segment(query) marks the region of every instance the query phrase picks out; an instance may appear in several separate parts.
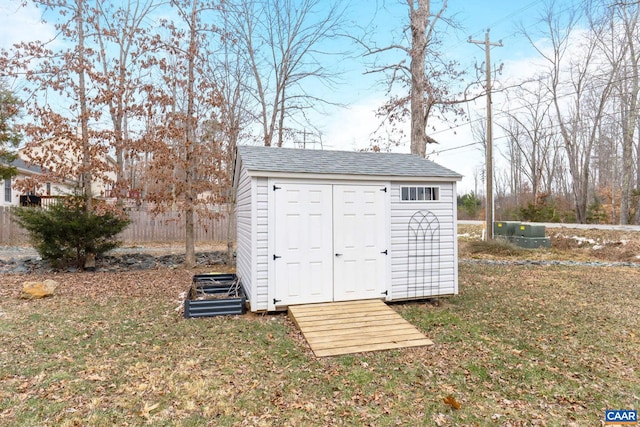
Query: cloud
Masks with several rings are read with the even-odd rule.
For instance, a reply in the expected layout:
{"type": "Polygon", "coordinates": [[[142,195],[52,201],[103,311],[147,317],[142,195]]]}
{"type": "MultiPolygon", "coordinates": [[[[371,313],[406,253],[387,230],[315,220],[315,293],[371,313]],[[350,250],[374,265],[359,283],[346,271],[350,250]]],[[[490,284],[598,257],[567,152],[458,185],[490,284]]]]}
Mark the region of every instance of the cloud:
{"type": "MultiPolygon", "coordinates": [[[[381,119],[375,115],[376,108],[384,103],[385,99],[379,96],[374,96],[359,101],[345,108],[334,111],[330,115],[322,117],[323,145],[324,149],[353,151],[370,147],[370,141],[373,134],[379,127],[381,119]]],[[[434,136],[439,143],[427,146],[427,158],[464,176],[459,186],[460,193],[472,191],[479,186],[475,179],[476,171],[484,162],[484,155],[479,145],[468,145],[473,142],[470,126],[465,126],[449,131],[447,123],[438,123],[434,120],[430,123],[438,129],[445,129],[434,136]]],[[[403,125],[407,143],[399,147],[394,147],[393,151],[407,153],[409,152],[410,123],[408,121],[403,125]]],[[[485,191],[480,187],[480,193],[485,191]]],[[[482,101],[478,105],[485,105],[482,101]]],[[[484,107],[481,107],[484,115],[484,107]]]]}
{"type": "Polygon", "coordinates": [[[53,39],[55,32],[53,26],[42,22],[42,13],[37,7],[28,2],[26,6],[22,6],[20,1],[11,0],[7,0],[0,5],[0,32],[0,48],[9,49],[14,44],[21,42],[26,42],[40,40],[46,41],[53,39]]]}
{"type": "Polygon", "coordinates": [[[345,108],[341,108],[336,110],[329,116],[324,119],[323,132],[323,142],[325,145],[325,149],[350,150],[357,150],[369,147],[372,135],[379,126],[380,120],[375,114],[375,109],[385,101],[381,98],[371,97],[359,101],[345,108]]]}

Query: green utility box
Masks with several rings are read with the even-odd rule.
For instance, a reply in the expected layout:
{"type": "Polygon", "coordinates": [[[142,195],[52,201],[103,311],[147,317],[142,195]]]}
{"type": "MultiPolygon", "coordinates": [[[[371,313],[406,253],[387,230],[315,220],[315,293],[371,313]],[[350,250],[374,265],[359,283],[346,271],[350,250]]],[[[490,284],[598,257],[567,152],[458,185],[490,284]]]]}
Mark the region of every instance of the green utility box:
{"type": "Polygon", "coordinates": [[[516,236],[534,238],[545,238],[545,227],[542,225],[523,224],[519,224],[519,226],[517,227],[514,235],[516,236]]]}
{"type": "Polygon", "coordinates": [[[545,226],[508,221],[497,221],[493,223],[494,237],[500,239],[505,239],[519,247],[531,249],[540,248],[547,248],[551,247],[550,241],[549,237],[545,237],[545,226]]]}
{"type": "Polygon", "coordinates": [[[512,243],[519,247],[530,249],[543,248],[550,248],[551,246],[549,238],[545,237],[528,237],[514,236],[510,239],[512,243]]]}
{"type": "Polygon", "coordinates": [[[521,226],[519,222],[498,221],[494,223],[493,232],[494,230],[494,236],[506,237],[510,237],[515,235],[517,227],[521,226]]]}

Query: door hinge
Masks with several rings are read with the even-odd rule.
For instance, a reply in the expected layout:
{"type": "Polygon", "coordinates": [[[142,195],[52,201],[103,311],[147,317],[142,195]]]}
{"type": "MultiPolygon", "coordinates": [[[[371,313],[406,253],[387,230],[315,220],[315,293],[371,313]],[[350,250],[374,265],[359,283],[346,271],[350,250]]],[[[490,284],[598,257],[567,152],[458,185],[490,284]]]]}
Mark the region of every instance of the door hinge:
{"type": "Polygon", "coordinates": [[[381,188],[380,191],[382,191],[386,193],[387,191],[387,187],[383,187],[385,188],[381,188]]]}
{"type": "Polygon", "coordinates": [[[281,187],[279,187],[274,184],[273,187],[273,191],[275,191],[279,189],[281,189],[281,187]]]}
{"type": "Polygon", "coordinates": [[[273,260],[275,260],[279,258],[281,258],[281,256],[278,256],[274,254],[273,256],[273,260]]]}
{"type": "Polygon", "coordinates": [[[275,305],[278,303],[276,302],[281,302],[281,300],[274,298],[273,301],[273,305],[275,305]]]}
{"type": "Polygon", "coordinates": [[[379,252],[382,254],[388,255],[388,250],[384,250],[384,251],[379,252]]]}
{"type": "Polygon", "coordinates": [[[381,292],[381,294],[386,295],[388,295],[388,290],[383,291],[385,292],[381,292]]]}

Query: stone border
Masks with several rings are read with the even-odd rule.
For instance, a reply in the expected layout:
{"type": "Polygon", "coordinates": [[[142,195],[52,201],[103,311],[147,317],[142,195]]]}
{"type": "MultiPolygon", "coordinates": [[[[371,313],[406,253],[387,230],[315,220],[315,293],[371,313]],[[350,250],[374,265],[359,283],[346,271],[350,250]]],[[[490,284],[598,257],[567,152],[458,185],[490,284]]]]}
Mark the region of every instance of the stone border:
{"type": "MultiPolygon", "coordinates": [[[[184,262],[185,254],[177,254],[153,255],[146,253],[123,253],[114,255],[106,255],[96,260],[95,272],[111,272],[145,270],[157,268],[179,268],[184,262]]],[[[26,257],[24,258],[11,258],[7,260],[0,260],[0,274],[25,274],[54,272],[53,268],[39,257],[26,257]]],[[[196,265],[202,266],[225,265],[226,252],[220,251],[212,251],[210,252],[196,252],[196,265]]],[[[82,270],[72,267],[57,271],[68,272],[81,272],[82,270]]]]}

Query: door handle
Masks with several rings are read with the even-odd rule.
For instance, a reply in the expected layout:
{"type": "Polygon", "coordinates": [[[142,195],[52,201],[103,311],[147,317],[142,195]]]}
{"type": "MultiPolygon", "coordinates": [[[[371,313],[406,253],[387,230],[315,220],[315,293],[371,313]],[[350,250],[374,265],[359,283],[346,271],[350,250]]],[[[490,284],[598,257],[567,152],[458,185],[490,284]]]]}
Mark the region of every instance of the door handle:
{"type": "Polygon", "coordinates": [[[336,253],[335,256],[338,257],[342,256],[344,254],[338,253],[336,253]]]}

